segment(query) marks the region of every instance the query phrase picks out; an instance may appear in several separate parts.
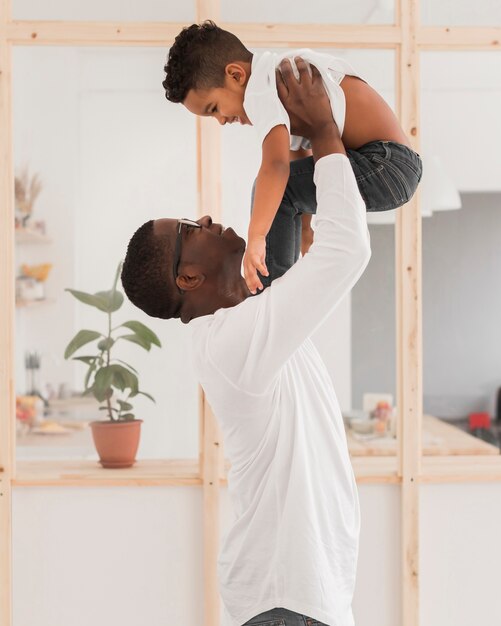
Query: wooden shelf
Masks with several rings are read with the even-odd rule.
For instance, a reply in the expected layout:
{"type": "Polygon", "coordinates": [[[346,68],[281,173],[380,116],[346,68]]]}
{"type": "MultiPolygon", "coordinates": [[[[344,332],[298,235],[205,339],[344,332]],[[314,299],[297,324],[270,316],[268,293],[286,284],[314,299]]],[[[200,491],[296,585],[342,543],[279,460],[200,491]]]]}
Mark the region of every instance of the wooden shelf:
{"type": "Polygon", "coordinates": [[[55,302],[55,299],[46,298],[38,300],[22,300],[16,299],[16,308],[22,308],[35,307],[55,302]]]}
{"type": "Polygon", "coordinates": [[[202,485],[198,460],[193,459],[171,459],[167,460],[138,460],[133,467],[122,469],[103,469],[98,461],[18,461],[16,475],[12,482],[13,486],[191,486],[202,485]]]}
{"type": "Polygon", "coordinates": [[[15,230],[15,239],[16,243],[23,244],[27,243],[31,244],[38,243],[51,243],[51,238],[33,229],[27,228],[19,228],[15,230]]]}
{"type": "MultiPolygon", "coordinates": [[[[193,459],[172,459],[168,460],[139,460],[132,468],[122,469],[103,469],[97,461],[69,461],[65,460],[55,461],[18,461],[16,476],[12,481],[12,486],[64,486],[81,487],[94,486],[202,486],[203,482],[198,461],[193,459]]],[[[355,475],[358,483],[399,483],[396,458],[371,457],[352,459],[355,475]]],[[[221,487],[227,485],[226,475],[231,465],[226,459],[224,472],[225,476],[220,478],[221,487]]]]}

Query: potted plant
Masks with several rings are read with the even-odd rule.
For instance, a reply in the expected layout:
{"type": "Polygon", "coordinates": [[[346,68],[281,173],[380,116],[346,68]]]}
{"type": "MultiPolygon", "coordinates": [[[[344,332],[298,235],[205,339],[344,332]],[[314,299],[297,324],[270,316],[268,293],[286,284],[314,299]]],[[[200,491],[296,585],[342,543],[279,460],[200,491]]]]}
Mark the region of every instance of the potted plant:
{"type": "Polygon", "coordinates": [[[130,399],[139,395],[144,395],[154,402],[153,397],[144,391],[140,391],[136,369],[115,356],[115,345],[121,341],[133,342],[149,352],[152,345],[162,346],[156,334],[139,321],[128,321],[112,327],[112,314],[119,310],[124,300],[123,294],[117,290],[117,283],[121,272],[122,262],[118,266],[111,290],[91,294],[71,289],[67,289],[77,300],[94,307],[106,314],[108,323],[106,332],[84,329],[79,331],[67,345],[63,358],[82,362],[87,366],[83,395],[92,395],[101,404],[100,411],[105,411],[107,419],[91,422],[92,435],[102,466],[108,468],[131,467],[134,463],[139,443],[141,420],[135,418],[130,399]],[[73,356],[78,350],[93,342],[97,342],[91,355],[87,349],[85,356],[73,356]],[[125,334],[117,334],[125,330],[130,331],[125,334]]]}

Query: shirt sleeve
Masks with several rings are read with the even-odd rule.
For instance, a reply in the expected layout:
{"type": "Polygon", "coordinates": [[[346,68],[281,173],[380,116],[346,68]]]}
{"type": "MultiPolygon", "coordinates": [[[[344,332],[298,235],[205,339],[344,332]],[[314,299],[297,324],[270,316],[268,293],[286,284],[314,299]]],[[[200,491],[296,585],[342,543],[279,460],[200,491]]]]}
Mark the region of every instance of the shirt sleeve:
{"type": "Polygon", "coordinates": [[[271,130],[276,126],[284,124],[290,134],[290,119],[278,96],[276,85],[275,66],[270,53],[264,53],[253,70],[245,93],[244,104],[244,109],[255,131],[260,143],[262,143],[271,130]]]}
{"type": "Polygon", "coordinates": [[[370,244],[366,218],[366,209],[362,199],[348,158],[340,154],[331,154],[316,162],[314,178],[317,189],[317,208],[315,238],[309,252],[302,258],[282,277],[274,281],[270,287],[260,294],[250,298],[226,313],[220,327],[215,325],[217,340],[208,342],[211,360],[221,373],[239,389],[256,394],[264,393],[273,382],[283,366],[303,343],[328,317],[361,276],[370,258],[370,244]]]}

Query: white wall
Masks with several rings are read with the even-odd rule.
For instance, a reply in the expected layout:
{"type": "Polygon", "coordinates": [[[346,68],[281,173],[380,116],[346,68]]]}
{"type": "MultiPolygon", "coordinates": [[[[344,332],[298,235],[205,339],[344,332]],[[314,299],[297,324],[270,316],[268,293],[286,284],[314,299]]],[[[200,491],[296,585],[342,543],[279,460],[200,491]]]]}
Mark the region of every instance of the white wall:
{"type": "Polygon", "coordinates": [[[470,484],[428,485],[421,489],[421,526],[420,531],[421,553],[421,624],[428,626],[499,626],[501,622],[501,605],[499,601],[499,581],[501,574],[501,544],[498,537],[501,524],[501,483],[474,483],[470,484]]]}
{"type": "MultiPolygon", "coordinates": [[[[203,618],[202,492],[199,487],[91,488],[22,488],[13,490],[14,626],[106,626],[111,623],[132,626],[142,623],[154,626],[181,623],[186,626],[200,626],[203,618]]],[[[501,485],[497,483],[426,485],[421,489],[421,623],[430,626],[498,626],[501,621],[497,590],[501,569],[501,547],[497,539],[501,521],[501,485]]],[[[399,618],[401,609],[400,504],[399,487],[391,485],[363,485],[359,487],[362,517],[361,545],[354,608],[357,626],[402,626],[399,618]]],[[[226,492],[222,491],[222,535],[233,516],[226,492]]]]}
{"type": "MultiPolygon", "coordinates": [[[[18,309],[16,317],[16,392],[25,391],[23,351],[37,349],[42,355],[41,383],[49,382],[56,386],[65,381],[75,390],[83,389],[84,365],[63,361],[64,347],[81,327],[106,331],[107,316],[76,301],[63,290],[68,287],[90,292],[110,289],[119,260],[124,257],[128,240],[136,228],[149,219],[171,216],[195,217],[197,201],[195,119],[182,108],[165,101],[161,85],[166,49],[43,48],[15,48],[14,53],[14,131],[15,165],[28,164],[32,172],[39,172],[44,185],[32,219],[45,219],[52,245],[18,246],[18,263],[51,261],[55,264],[47,284],[47,296],[54,301],[36,308],[18,309]]],[[[190,330],[181,324],[151,319],[127,302],[114,317],[114,323],[138,318],[158,333],[164,347],[147,353],[123,341],[118,356],[139,369],[141,388],[156,397],[157,405],[142,397],[133,403],[144,421],[140,457],[198,457],[198,413],[197,384],[189,356],[190,330]]]]}
{"type": "MultiPolygon", "coordinates": [[[[13,490],[14,626],[107,626],[111,624],[160,626],[181,623],[185,626],[200,626],[203,620],[202,492],[199,487],[91,488],[23,488],[13,490]]],[[[399,512],[399,494],[396,486],[363,486],[360,490],[362,528],[359,570],[354,608],[358,626],[398,626],[400,581],[398,516],[399,512]]],[[[226,490],[222,490],[222,533],[232,517],[226,490]]]]}

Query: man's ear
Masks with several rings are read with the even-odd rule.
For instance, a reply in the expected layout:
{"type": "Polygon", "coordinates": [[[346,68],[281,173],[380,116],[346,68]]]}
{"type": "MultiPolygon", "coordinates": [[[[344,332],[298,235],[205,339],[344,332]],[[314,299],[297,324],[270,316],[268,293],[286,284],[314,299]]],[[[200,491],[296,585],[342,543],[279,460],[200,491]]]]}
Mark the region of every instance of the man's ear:
{"type": "Polygon", "coordinates": [[[205,280],[205,275],[188,269],[177,277],[176,282],[179,288],[184,291],[191,291],[195,290],[201,286],[205,280]]]}
{"type": "Polygon", "coordinates": [[[247,78],[247,72],[241,64],[237,63],[231,63],[225,66],[225,76],[232,81],[241,86],[245,85],[247,78]]]}

